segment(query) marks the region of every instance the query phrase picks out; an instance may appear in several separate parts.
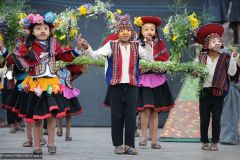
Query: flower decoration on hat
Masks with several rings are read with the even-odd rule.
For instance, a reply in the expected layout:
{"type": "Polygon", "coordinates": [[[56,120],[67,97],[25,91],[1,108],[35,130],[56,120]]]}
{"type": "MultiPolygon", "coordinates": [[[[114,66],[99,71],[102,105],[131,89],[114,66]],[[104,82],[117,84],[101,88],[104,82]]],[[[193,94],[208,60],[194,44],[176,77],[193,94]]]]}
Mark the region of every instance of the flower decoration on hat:
{"type": "Polygon", "coordinates": [[[141,17],[135,17],[134,20],[134,24],[139,27],[143,27],[141,26],[146,23],[151,23],[155,25],[157,27],[161,25],[162,23],[162,19],[161,21],[160,17],[156,16],[143,16],[141,17]]]}
{"type": "Polygon", "coordinates": [[[134,17],[134,24],[139,27],[142,27],[143,23],[142,19],[140,18],[142,17],[134,17]]]}
{"type": "Polygon", "coordinates": [[[44,20],[46,23],[53,24],[56,18],[56,15],[52,12],[47,12],[44,16],[44,20]]]}
{"type": "Polygon", "coordinates": [[[43,16],[42,16],[39,14],[32,14],[32,13],[28,15],[28,16],[21,19],[20,20],[20,26],[21,24],[24,28],[28,28],[33,24],[43,24],[45,22],[49,24],[53,24],[56,18],[56,15],[52,12],[48,12],[43,16]]]}

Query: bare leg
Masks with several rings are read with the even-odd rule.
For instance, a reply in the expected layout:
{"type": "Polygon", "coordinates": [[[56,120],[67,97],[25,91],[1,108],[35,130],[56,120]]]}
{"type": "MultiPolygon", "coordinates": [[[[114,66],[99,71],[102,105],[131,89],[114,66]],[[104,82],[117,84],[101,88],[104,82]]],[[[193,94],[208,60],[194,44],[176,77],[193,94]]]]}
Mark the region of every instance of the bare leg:
{"type": "Polygon", "coordinates": [[[34,143],[34,149],[40,149],[41,147],[40,143],[41,133],[41,129],[43,121],[42,120],[38,120],[38,121],[34,123],[33,127],[33,131],[34,143]]]}
{"type": "Polygon", "coordinates": [[[66,119],[66,137],[70,137],[70,135],[71,123],[72,117],[71,116],[67,116],[66,119]]]}
{"type": "Polygon", "coordinates": [[[57,134],[58,136],[62,136],[62,131],[63,133],[62,128],[63,128],[62,123],[62,118],[60,118],[56,120],[57,122],[57,134]]]}
{"type": "Polygon", "coordinates": [[[51,116],[51,117],[48,118],[47,121],[48,137],[48,146],[54,146],[54,135],[56,124],[56,119],[55,118],[51,116]]]}
{"type": "Polygon", "coordinates": [[[148,125],[149,128],[148,133],[148,140],[151,141],[152,140],[152,136],[153,124],[151,122],[151,117],[152,119],[151,113],[150,113],[148,125]]]}
{"type": "Polygon", "coordinates": [[[150,109],[143,109],[145,110],[141,112],[141,127],[142,133],[141,137],[142,141],[146,141],[147,139],[147,130],[149,121],[150,109]]]}
{"type": "Polygon", "coordinates": [[[156,111],[152,110],[150,116],[150,126],[152,141],[153,145],[155,143],[157,143],[157,138],[158,124],[158,113],[156,111]]]}
{"type": "Polygon", "coordinates": [[[32,134],[33,127],[32,123],[26,123],[25,121],[26,130],[26,134],[27,138],[26,136],[27,140],[27,141],[32,142],[33,139],[32,134]]]}

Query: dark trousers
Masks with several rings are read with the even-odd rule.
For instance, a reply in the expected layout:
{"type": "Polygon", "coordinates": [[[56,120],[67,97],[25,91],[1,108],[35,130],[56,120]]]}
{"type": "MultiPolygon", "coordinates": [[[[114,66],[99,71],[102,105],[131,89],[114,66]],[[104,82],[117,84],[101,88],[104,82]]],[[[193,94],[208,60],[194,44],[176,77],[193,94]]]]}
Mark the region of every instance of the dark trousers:
{"type": "Polygon", "coordinates": [[[213,143],[217,143],[219,140],[220,131],[221,127],[220,123],[222,111],[223,109],[224,96],[213,96],[212,93],[212,88],[203,88],[203,89],[200,94],[199,106],[200,118],[200,126],[201,140],[203,143],[207,143],[209,142],[208,135],[208,131],[210,119],[211,116],[212,118],[212,141],[213,143]]]}
{"type": "Polygon", "coordinates": [[[111,129],[113,146],[116,146],[123,145],[123,133],[125,127],[125,142],[124,144],[133,147],[135,147],[135,138],[136,120],[136,116],[137,96],[137,87],[133,86],[131,86],[128,84],[118,84],[113,86],[109,86],[109,99],[111,107],[111,129]]]}

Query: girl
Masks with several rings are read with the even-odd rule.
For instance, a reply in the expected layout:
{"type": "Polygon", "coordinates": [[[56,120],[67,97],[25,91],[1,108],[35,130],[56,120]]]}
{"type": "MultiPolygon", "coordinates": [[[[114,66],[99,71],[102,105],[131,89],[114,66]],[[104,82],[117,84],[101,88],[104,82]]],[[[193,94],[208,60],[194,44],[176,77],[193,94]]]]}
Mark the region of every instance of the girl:
{"type": "MultiPolygon", "coordinates": [[[[78,42],[78,47],[74,49],[64,48],[60,46],[56,39],[52,37],[51,32],[53,28],[54,16],[52,12],[48,12],[44,17],[38,14],[30,14],[22,21],[27,24],[30,31],[30,33],[25,43],[20,46],[16,51],[15,60],[18,65],[23,68],[27,68],[29,76],[22,82],[21,87],[22,91],[27,94],[27,105],[24,109],[20,109],[19,114],[23,115],[23,116],[27,122],[34,122],[33,128],[34,142],[34,149],[33,153],[38,154],[43,154],[40,145],[40,141],[42,126],[43,119],[48,119],[48,152],[53,154],[56,153],[56,147],[54,144],[54,132],[56,124],[55,118],[59,118],[65,116],[67,111],[69,109],[68,104],[64,98],[60,84],[59,80],[56,75],[56,69],[55,60],[71,61],[77,56],[81,55],[79,44],[78,42]]],[[[4,46],[0,46],[0,50],[5,53],[7,52],[4,46]]]]}
{"type": "MultiPolygon", "coordinates": [[[[64,96],[69,104],[70,109],[67,114],[66,117],[66,133],[65,140],[67,141],[71,141],[72,139],[71,135],[70,137],[70,132],[72,116],[80,114],[82,112],[82,108],[79,102],[77,97],[79,96],[80,92],[79,90],[73,87],[72,82],[73,80],[77,78],[84,72],[85,68],[85,66],[81,65],[69,65],[65,67],[60,69],[57,73],[58,76],[60,80],[61,85],[64,85],[64,90],[63,92],[64,96]]],[[[61,118],[59,119],[58,120],[58,127],[57,134],[58,136],[62,136],[62,118],[61,118]]]]}
{"type": "MultiPolygon", "coordinates": [[[[167,80],[164,74],[165,71],[160,71],[159,73],[155,73],[151,72],[143,73],[140,74],[138,101],[137,110],[141,112],[141,129],[142,131],[141,140],[139,144],[141,146],[147,146],[147,129],[149,124],[150,132],[152,140],[151,149],[159,149],[162,147],[157,143],[158,117],[158,112],[169,111],[174,105],[174,101],[168,86],[167,80]]],[[[153,42],[152,44],[153,48],[153,53],[154,61],[167,61],[169,58],[169,54],[165,45],[163,41],[159,37],[157,29],[161,24],[162,22],[159,17],[151,16],[141,16],[139,20],[141,19],[142,23],[137,27],[140,27],[139,39],[141,43],[141,46],[145,47],[146,43],[145,39],[148,35],[152,38],[153,42]]],[[[138,24],[135,19],[135,24],[138,24]]]]}

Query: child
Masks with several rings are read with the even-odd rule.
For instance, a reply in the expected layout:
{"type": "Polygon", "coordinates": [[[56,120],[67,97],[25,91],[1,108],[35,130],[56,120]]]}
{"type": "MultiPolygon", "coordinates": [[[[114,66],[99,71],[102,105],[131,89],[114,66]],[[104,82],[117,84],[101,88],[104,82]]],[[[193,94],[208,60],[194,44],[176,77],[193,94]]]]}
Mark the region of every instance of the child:
{"type": "MultiPolygon", "coordinates": [[[[16,66],[11,55],[7,54],[3,54],[3,51],[1,55],[2,55],[4,60],[2,66],[6,66],[7,70],[4,76],[3,81],[4,82],[3,85],[2,96],[3,108],[7,109],[7,119],[8,123],[10,126],[10,133],[16,133],[16,131],[24,131],[23,127],[22,129],[20,122],[21,124],[22,119],[18,117],[17,113],[13,112],[13,107],[14,109],[17,100],[20,94],[20,93],[17,88],[18,84],[20,84],[24,79],[27,75],[24,71],[20,71],[16,66]]],[[[18,42],[17,45],[22,43],[23,39],[21,38],[19,38],[17,42],[18,42]]],[[[1,43],[0,45],[3,46],[3,42],[0,42],[1,43]]]]}
{"type": "MultiPolygon", "coordinates": [[[[224,53],[220,53],[219,51],[223,46],[221,39],[221,37],[224,31],[223,27],[219,24],[214,23],[208,24],[200,28],[196,35],[195,41],[198,43],[204,45],[198,57],[197,61],[202,64],[206,66],[209,72],[208,76],[204,79],[203,86],[200,92],[199,102],[200,122],[200,128],[202,147],[203,150],[218,151],[218,147],[217,144],[219,140],[220,128],[220,122],[223,106],[224,98],[228,91],[229,83],[229,75],[238,80],[239,76],[239,71],[237,67],[236,62],[239,57],[239,53],[232,53],[231,55],[224,53]],[[210,115],[212,118],[212,142],[209,147],[208,130],[210,119],[210,115]]],[[[194,72],[194,77],[196,74],[194,72]]]]}
{"type": "MultiPolygon", "coordinates": [[[[160,71],[160,73],[156,73],[150,72],[140,74],[138,99],[137,110],[141,112],[141,127],[142,133],[141,140],[139,144],[141,146],[147,146],[147,129],[149,125],[151,132],[152,143],[151,146],[152,149],[160,149],[161,147],[157,142],[158,120],[158,112],[167,111],[171,109],[174,105],[174,101],[172,95],[168,86],[167,80],[164,74],[165,71],[160,71]]],[[[159,17],[151,16],[140,16],[142,22],[141,25],[137,25],[137,23],[134,23],[140,28],[139,39],[141,43],[141,46],[145,47],[145,40],[148,35],[153,39],[153,53],[154,61],[167,61],[169,58],[169,54],[165,45],[163,41],[159,39],[159,35],[157,29],[161,25],[162,21],[159,17]]]]}
{"type": "Polygon", "coordinates": [[[116,28],[116,32],[119,39],[114,41],[110,41],[102,47],[94,52],[84,39],[81,40],[82,46],[85,50],[85,53],[89,55],[94,58],[106,57],[106,81],[109,86],[109,99],[111,107],[111,122],[112,136],[113,146],[115,146],[115,154],[130,154],[135,155],[139,153],[135,148],[134,136],[136,125],[136,110],[135,110],[137,102],[137,89],[139,74],[139,58],[143,58],[149,61],[153,61],[152,53],[151,40],[148,36],[147,39],[148,41],[145,50],[140,46],[138,41],[133,41],[134,36],[135,32],[131,24],[129,15],[123,15],[119,20],[116,28]],[[123,144],[123,135],[125,135],[125,146],[123,144]],[[125,134],[123,133],[125,125],[125,134]]]}
{"type": "MultiPolygon", "coordinates": [[[[68,104],[64,98],[60,84],[59,80],[56,75],[56,69],[55,62],[56,60],[71,61],[77,56],[81,54],[79,45],[80,43],[78,41],[78,47],[73,50],[71,49],[61,47],[54,37],[52,37],[51,32],[53,28],[54,16],[50,11],[44,17],[38,14],[29,14],[27,18],[23,22],[27,22],[30,33],[25,43],[20,46],[16,51],[15,59],[17,64],[22,67],[28,69],[28,77],[23,81],[21,86],[23,91],[27,94],[27,105],[24,109],[20,109],[19,114],[23,115],[27,122],[34,122],[33,128],[34,142],[34,154],[43,154],[40,146],[40,142],[42,123],[43,119],[48,119],[48,152],[52,154],[56,153],[56,147],[54,144],[54,132],[56,124],[55,118],[59,118],[65,116],[67,111],[69,109],[68,104]]],[[[7,52],[3,45],[0,45],[0,51],[7,55],[7,52]]]]}
{"type": "MultiPolygon", "coordinates": [[[[80,114],[82,112],[82,108],[79,102],[77,97],[79,96],[80,92],[78,89],[73,87],[72,82],[75,79],[81,75],[85,69],[85,66],[81,65],[69,65],[65,67],[60,69],[57,73],[58,76],[60,80],[61,85],[64,85],[64,89],[63,93],[69,104],[70,109],[67,114],[66,117],[66,133],[65,140],[68,141],[72,141],[72,137],[70,136],[70,132],[72,116],[80,114]]],[[[62,136],[62,118],[61,118],[59,119],[58,120],[58,127],[57,134],[58,136],[62,136]]]]}

